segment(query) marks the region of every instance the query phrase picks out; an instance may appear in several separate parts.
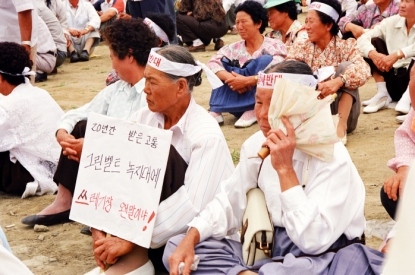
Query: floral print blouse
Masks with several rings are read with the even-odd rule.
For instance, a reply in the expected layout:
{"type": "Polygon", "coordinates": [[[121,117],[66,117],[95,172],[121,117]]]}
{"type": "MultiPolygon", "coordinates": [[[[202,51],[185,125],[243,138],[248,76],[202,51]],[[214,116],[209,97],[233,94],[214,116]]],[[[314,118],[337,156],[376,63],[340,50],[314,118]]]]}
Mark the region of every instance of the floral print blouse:
{"type": "Polygon", "coordinates": [[[261,46],[258,50],[254,52],[252,56],[247,52],[245,45],[245,40],[238,41],[223,47],[215,54],[207,64],[208,67],[215,73],[216,73],[224,69],[221,62],[221,58],[225,56],[226,57],[231,60],[238,59],[241,67],[242,67],[244,63],[251,59],[255,59],[263,55],[268,54],[273,56],[273,60],[269,66],[276,64],[284,60],[287,54],[286,47],[282,41],[273,39],[268,37],[264,37],[264,40],[261,46]]]}
{"type": "Polygon", "coordinates": [[[356,40],[354,39],[343,40],[337,36],[334,36],[324,50],[322,50],[314,43],[308,40],[301,42],[297,42],[290,48],[286,60],[291,59],[303,61],[309,65],[314,73],[320,68],[328,66],[333,66],[337,67],[340,63],[349,61],[352,62],[346,69],[343,75],[346,80],[345,87],[352,90],[364,85],[370,76],[370,68],[361,55],[357,47],[356,40]]]}
{"type": "MultiPolygon", "coordinates": [[[[303,27],[301,23],[297,20],[295,20],[291,25],[285,36],[286,40],[285,44],[288,49],[295,41],[304,41],[308,39],[308,35],[306,30],[303,27]]],[[[267,37],[280,40],[282,41],[282,35],[281,31],[277,31],[273,30],[265,35],[267,37]]]]}
{"type": "Polygon", "coordinates": [[[399,10],[399,1],[392,0],[389,5],[381,15],[380,11],[376,4],[373,3],[368,5],[361,5],[358,10],[353,13],[341,18],[338,24],[343,34],[344,32],[344,28],[346,24],[351,22],[356,21],[361,24],[364,29],[369,29],[373,26],[381,22],[385,18],[398,14],[399,10]]]}

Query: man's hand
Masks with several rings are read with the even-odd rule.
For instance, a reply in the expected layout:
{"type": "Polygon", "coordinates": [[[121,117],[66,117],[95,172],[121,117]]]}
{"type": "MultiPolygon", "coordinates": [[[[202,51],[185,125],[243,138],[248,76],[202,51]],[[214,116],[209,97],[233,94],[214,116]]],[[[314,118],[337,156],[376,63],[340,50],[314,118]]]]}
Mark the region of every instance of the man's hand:
{"type": "Polygon", "coordinates": [[[79,30],[72,29],[68,29],[68,33],[69,32],[71,36],[76,37],[78,37],[78,39],[81,35],[79,30]]]}
{"type": "Polygon", "coordinates": [[[384,70],[388,72],[393,66],[394,63],[399,59],[397,53],[395,53],[382,57],[380,61],[379,62],[379,66],[383,68],[384,68],[384,70]]]}
{"type": "Polygon", "coordinates": [[[372,60],[375,65],[381,72],[385,72],[386,71],[386,67],[382,67],[384,66],[380,63],[383,57],[387,56],[386,55],[376,52],[378,51],[373,50],[369,52],[368,57],[372,60]]]}
{"type": "MultiPolygon", "coordinates": [[[[93,250],[94,250],[99,247],[96,244],[97,241],[106,238],[106,236],[105,232],[98,230],[94,228],[91,228],[92,235],[93,241],[93,250]]],[[[105,269],[105,263],[99,259],[99,258],[94,255],[94,257],[98,266],[102,268],[100,269],[105,269]]]]}
{"type": "Polygon", "coordinates": [[[403,195],[404,188],[409,171],[409,166],[402,166],[398,168],[397,173],[388,178],[384,183],[384,190],[387,195],[390,200],[391,198],[394,202],[395,201],[400,197],[403,195]]]}
{"type": "Polygon", "coordinates": [[[69,159],[80,162],[80,157],[81,157],[84,139],[85,138],[81,138],[77,139],[69,139],[65,141],[60,142],[62,148],[66,148],[63,151],[63,155],[68,156],[68,160],[69,159]]]}
{"type": "Polygon", "coordinates": [[[168,260],[169,261],[170,275],[178,275],[178,269],[180,262],[184,262],[183,274],[190,274],[191,272],[190,268],[194,260],[195,253],[194,248],[200,240],[200,236],[199,231],[195,228],[191,228],[188,232],[185,237],[170,256],[168,260]]]}
{"type": "Polygon", "coordinates": [[[111,264],[115,264],[118,260],[118,258],[130,252],[135,248],[135,244],[120,238],[113,236],[115,237],[101,238],[93,243],[95,248],[94,251],[94,256],[98,265],[103,268],[103,263],[111,264]]]}
{"type": "Polygon", "coordinates": [[[119,18],[126,19],[130,19],[133,17],[131,15],[124,13],[120,13],[119,15],[118,13],[117,19],[121,19],[119,18]]]}

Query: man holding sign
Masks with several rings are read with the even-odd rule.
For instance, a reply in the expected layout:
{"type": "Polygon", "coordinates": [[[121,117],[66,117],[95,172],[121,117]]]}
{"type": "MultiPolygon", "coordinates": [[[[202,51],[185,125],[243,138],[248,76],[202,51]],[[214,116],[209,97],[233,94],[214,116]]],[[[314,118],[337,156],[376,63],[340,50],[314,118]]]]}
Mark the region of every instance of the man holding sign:
{"type": "MultiPolygon", "coordinates": [[[[105,263],[113,265],[104,274],[154,274],[154,269],[152,265],[157,269],[163,266],[161,259],[165,244],[170,237],[186,232],[188,223],[212,200],[217,192],[221,189],[220,182],[228,178],[233,172],[234,168],[225,139],[215,119],[208,114],[201,106],[197,105],[191,93],[194,86],[201,85],[201,63],[195,61],[192,56],[185,48],[173,45],[158,49],[153,49],[150,55],[144,75],[146,79],[144,91],[147,95],[148,108],[144,108],[138,112],[133,119],[139,123],[157,128],[172,131],[172,138],[169,159],[164,180],[162,193],[154,223],[154,228],[151,238],[150,250],[126,240],[116,237],[106,238],[104,232],[92,228],[94,243],[94,256],[99,267],[105,268],[105,263]],[[175,174],[169,175],[169,165],[180,162],[186,165],[183,181],[179,182],[175,174]]],[[[205,71],[211,84],[215,87],[215,75],[205,71]]],[[[143,234],[141,229],[136,234],[143,234]]]]}
{"type": "Polygon", "coordinates": [[[58,185],[58,193],[54,202],[36,215],[28,216],[22,220],[22,224],[33,225],[37,224],[50,225],[68,222],[72,199],[79,167],[79,159],[81,154],[85,132],[86,120],[91,112],[122,119],[130,119],[133,113],[147,105],[143,91],[145,80],[143,76],[144,70],[151,48],[157,45],[159,40],[153,32],[139,19],[131,20],[118,20],[106,29],[104,35],[105,40],[109,45],[113,68],[117,71],[121,80],[107,87],[95,96],[91,102],[77,109],[67,112],[61,119],[56,137],[62,148],[62,153],[60,157],[57,170],[54,176],[54,180],[58,185]]]}

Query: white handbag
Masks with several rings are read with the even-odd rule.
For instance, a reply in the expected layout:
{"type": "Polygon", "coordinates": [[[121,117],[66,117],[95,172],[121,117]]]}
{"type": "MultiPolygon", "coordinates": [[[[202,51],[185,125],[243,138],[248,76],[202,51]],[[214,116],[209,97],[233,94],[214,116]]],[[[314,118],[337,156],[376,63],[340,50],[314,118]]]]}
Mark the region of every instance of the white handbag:
{"type": "Polygon", "coordinates": [[[241,241],[242,245],[243,259],[246,265],[251,266],[257,261],[271,257],[271,251],[273,243],[273,237],[274,229],[266,204],[264,194],[260,188],[253,188],[247,194],[247,206],[243,215],[242,224],[241,241]]]}

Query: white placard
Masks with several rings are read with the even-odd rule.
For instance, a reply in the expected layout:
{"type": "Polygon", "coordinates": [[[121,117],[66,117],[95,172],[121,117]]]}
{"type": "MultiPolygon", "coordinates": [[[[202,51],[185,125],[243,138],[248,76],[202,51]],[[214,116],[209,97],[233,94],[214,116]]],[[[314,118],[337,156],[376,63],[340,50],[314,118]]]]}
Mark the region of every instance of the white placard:
{"type": "Polygon", "coordinates": [[[88,225],[129,241],[146,248],[150,246],[151,238],[154,226],[155,217],[159,203],[172,136],[172,132],[128,121],[113,118],[97,114],[89,114],[76,186],[73,197],[70,219],[88,225]]]}

